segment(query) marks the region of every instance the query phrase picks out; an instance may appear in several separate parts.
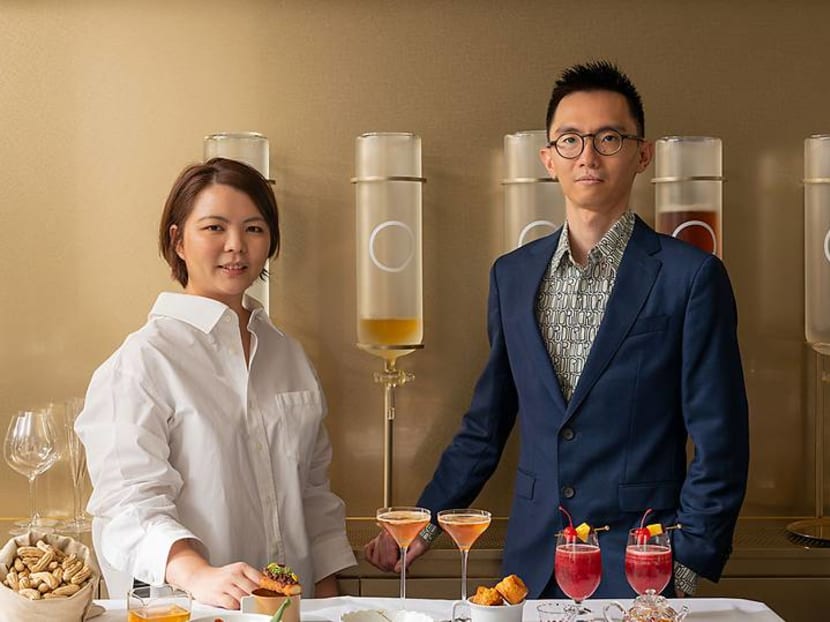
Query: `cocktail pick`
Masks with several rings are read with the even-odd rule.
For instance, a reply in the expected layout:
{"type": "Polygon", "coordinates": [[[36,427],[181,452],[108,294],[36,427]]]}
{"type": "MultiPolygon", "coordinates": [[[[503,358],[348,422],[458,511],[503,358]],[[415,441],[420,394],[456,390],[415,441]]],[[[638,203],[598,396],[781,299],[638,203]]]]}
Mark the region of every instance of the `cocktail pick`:
{"type": "Polygon", "coordinates": [[[274,614],[270,621],[271,622],[281,622],[284,612],[291,604],[290,597],[286,596],[283,602],[274,614]]]}

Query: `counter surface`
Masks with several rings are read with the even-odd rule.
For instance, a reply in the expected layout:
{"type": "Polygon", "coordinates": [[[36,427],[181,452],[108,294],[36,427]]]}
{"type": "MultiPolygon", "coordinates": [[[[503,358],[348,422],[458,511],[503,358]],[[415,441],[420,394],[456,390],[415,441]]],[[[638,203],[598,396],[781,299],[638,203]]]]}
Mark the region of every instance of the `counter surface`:
{"type": "MultiPolygon", "coordinates": [[[[720,622],[784,622],[781,618],[762,603],[739,599],[673,599],[672,604],[676,609],[687,603],[690,609],[689,621],[716,620],[720,622]]],[[[348,611],[364,609],[375,609],[396,610],[399,605],[399,599],[379,598],[340,597],[328,599],[308,599],[302,601],[301,614],[303,622],[339,622],[341,615],[348,611]]],[[[407,609],[427,613],[436,621],[449,622],[452,600],[407,599],[407,609]]],[[[92,619],[98,622],[124,622],[126,614],[124,601],[111,601],[97,601],[107,610],[102,616],[92,619]]],[[[523,613],[523,622],[538,622],[537,605],[544,601],[526,601],[523,613]]],[[[199,605],[194,608],[194,619],[200,615],[220,615],[228,611],[199,605]]],[[[605,600],[590,600],[585,602],[596,614],[601,615],[602,606],[612,601],[605,600]]],[[[630,606],[631,601],[621,600],[624,606],[630,606]]],[[[552,601],[564,604],[566,601],[552,601]]]]}

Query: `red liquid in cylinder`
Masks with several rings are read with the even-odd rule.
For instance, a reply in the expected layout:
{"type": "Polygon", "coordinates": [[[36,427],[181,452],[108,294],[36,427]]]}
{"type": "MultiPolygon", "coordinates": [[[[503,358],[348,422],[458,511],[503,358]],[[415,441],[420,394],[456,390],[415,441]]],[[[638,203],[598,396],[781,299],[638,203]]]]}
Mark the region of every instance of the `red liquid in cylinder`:
{"type": "Polygon", "coordinates": [[[691,244],[708,253],[721,254],[721,232],[720,219],[716,211],[696,210],[692,209],[679,211],[658,211],[656,218],[656,230],[661,233],[667,234],[691,244]]]}

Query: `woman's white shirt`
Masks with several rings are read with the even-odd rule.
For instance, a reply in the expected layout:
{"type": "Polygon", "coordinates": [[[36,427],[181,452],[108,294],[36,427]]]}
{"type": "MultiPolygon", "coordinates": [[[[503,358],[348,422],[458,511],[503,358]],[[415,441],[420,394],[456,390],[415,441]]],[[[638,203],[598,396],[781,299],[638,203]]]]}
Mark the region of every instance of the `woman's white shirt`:
{"type": "Polygon", "coordinates": [[[253,310],[247,327],[251,335],[250,363],[246,366],[236,313],[216,300],[185,294],[161,293],[143,327],[135,333],[94,373],[76,429],[87,450],[88,466],[94,488],[88,508],[94,518],[96,547],[106,566],[151,584],[163,583],[170,546],[179,539],[192,538],[201,543],[205,557],[215,567],[242,560],[258,568],[273,560],[292,565],[300,577],[306,594],[312,595],[314,582],[356,563],[345,533],[345,509],[342,500],[330,491],[328,473],[332,450],[322,421],[327,407],[315,373],[299,344],[275,328],[256,301],[246,296],[245,308],[253,310]]]}

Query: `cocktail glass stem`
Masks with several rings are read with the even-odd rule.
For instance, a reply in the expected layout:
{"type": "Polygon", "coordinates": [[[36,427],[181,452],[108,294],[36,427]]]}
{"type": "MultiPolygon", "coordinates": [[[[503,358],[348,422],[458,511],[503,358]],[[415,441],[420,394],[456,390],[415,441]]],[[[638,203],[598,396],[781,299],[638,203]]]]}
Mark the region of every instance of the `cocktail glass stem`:
{"type": "Polygon", "coordinates": [[[401,610],[405,610],[405,606],[406,592],[405,588],[406,570],[406,555],[408,546],[401,546],[401,570],[400,577],[401,575],[400,584],[400,606],[401,610]]]}
{"type": "Polygon", "coordinates": [[[468,548],[460,548],[461,558],[461,600],[466,600],[467,588],[467,566],[469,550],[468,548]]]}
{"type": "Polygon", "coordinates": [[[31,476],[28,478],[29,484],[29,527],[36,525],[39,519],[39,516],[37,512],[35,500],[36,496],[36,476],[31,476]]]}

